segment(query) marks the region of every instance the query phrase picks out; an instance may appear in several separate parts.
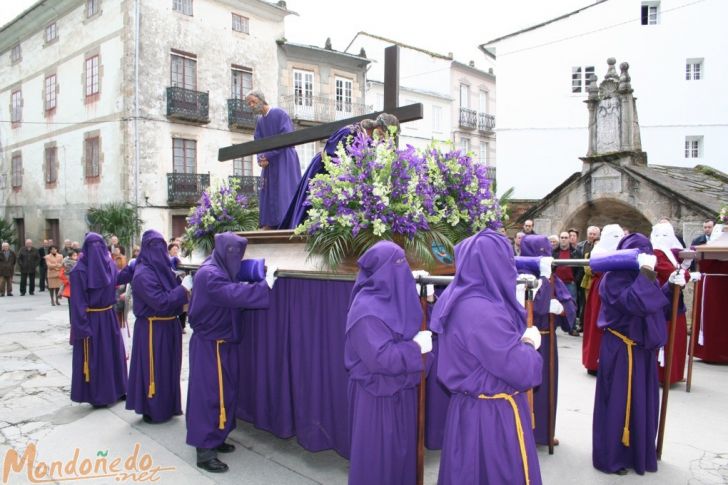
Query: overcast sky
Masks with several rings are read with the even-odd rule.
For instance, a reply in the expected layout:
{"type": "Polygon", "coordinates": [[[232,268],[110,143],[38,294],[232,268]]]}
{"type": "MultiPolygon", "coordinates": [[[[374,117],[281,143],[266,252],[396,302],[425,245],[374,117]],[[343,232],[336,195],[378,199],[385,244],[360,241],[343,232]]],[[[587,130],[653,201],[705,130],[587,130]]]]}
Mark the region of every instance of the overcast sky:
{"type": "MultiPolygon", "coordinates": [[[[286,38],[290,42],[323,46],[326,38],[331,37],[333,49],[344,50],[358,31],[364,31],[444,54],[453,52],[456,59],[462,62],[474,61],[479,65],[482,55],[477,50],[478,45],[494,38],[540,22],[594,2],[594,0],[558,0],[554,1],[534,0],[448,0],[436,2],[428,2],[421,0],[364,0],[349,2],[326,0],[287,0],[287,7],[299,15],[286,18],[286,38]]],[[[33,4],[37,0],[3,0],[0,12],[0,25],[4,25],[33,4]]]]}

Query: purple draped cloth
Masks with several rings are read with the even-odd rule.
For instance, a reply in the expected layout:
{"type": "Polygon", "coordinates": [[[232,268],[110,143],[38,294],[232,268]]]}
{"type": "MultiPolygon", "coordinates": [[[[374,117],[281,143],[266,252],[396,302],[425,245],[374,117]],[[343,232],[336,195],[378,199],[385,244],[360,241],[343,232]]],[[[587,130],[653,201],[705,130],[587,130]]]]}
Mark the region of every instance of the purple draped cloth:
{"type": "Polygon", "coordinates": [[[132,283],[133,309],[136,319],[134,330],[129,377],[129,390],[125,408],[147,416],[154,422],[163,422],[182,413],[180,383],[182,359],[182,341],[181,326],[177,317],[183,310],[183,305],[188,302],[186,290],[180,285],[171,269],[166,243],[161,234],[153,230],[148,230],[143,234],[141,248],[133,273],[132,283]],[[150,355],[150,330],[151,334],[153,355],[150,355]],[[152,370],[154,385],[151,393],[152,370]],[[157,316],[164,318],[156,321],[157,316]]]}
{"type": "MultiPolygon", "coordinates": [[[[261,187],[259,196],[260,214],[259,223],[261,227],[268,226],[275,228],[280,225],[293,198],[301,175],[300,165],[297,153],[293,147],[287,147],[260,153],[258,157],[265,156],[269,162],[267,167],[263,168],[261,175],[261,187]]],[[[285,111],[279,108],[271,108],[266,115],[259,117],[254,134],[256,140],[292,132],[293,126],[291,119],[285,111]]]]}
{"type": "MultiPolygon", "coordinates": [[[[667,336],[664,321],[664,312],[669,301],[656,281],[640,271],[612,271],[605,274],[599,286],[601,305],[597,326],[606,330],[602,338],[598,368],[593,421],[593,464],[596,469],[613,474],[621,469],[632,468],[639,474],[657,470],[655,439],[657,431],[659,406],[659,388],[656,359],[656,350],[665,344],[667,336]],[[629,379],[628,345],[611,331],[617,332],[636,343],[632,346],[633,362],[629,427],[628,434],[624,431],[627,405],[627,390],[629,379]],[[626,434],[629,446],[623,443],[626,434]]],[[[639,248],[641,252],[652,254],[652,249],[648,239],[640,234],[630,234],[620,241],[618,249],[639,248]]]]}
{"type": "Polygon", "coordinates": [[[438,377],[452,394],[448,411],[440,465],[439,484],[521,484],[526,482],[526,464],[531,485],[541,484],[540,471],[534,437],[526,428],[532,425],[525,391],[542,383],[542,358],[530,345],[520,342],[526,326],[524,310],[516,299],[515,288],[517,274],[512,249],[505,237],[491,230],[485,230],[457,244],[455,251],[456,276],[435,306],[431,326],[439,335],[438,377]],[[513,407],[505,395],[512,396],[517,412],[513,407]],[[526,451],[525,458],[521,453],[521,438],[526,451]],[[519,436],[518,421],[523,428],[519,436]]]}
{"type": "Polygon", "coordinates": [[[306,204],[308,197],[308,184],[317,174],[326,173],[322,159],[322,153],[326,153],[330,157],[334,157],[339,144],[341,142],[347,143],[346,140],[349,136],[354,135],[359,129],[359,125],[349,125],[339,129],[332,135],[327,140],[323,150],[314,156],[299,182],[287,211],[278,229],[294,229],[304,221],[308,208],[306,204]]]}
{"type": "Polygon", "coordinates": [[[389,241],[375,243],[358,261],[359,271],[353,290],[351,302],[347,318],[344,363],[349,372],[349,418],[351,437],[349,484],[414,484],[416,480],[416,443],[417,387],[424,366],[420,348],[412,339],[419,329],[422,321],[422,312],[413,277],[402,248],[389,241]]]}
{"type": "Polygon", "coordinates": [[[188,314],[193,333],[190,342],[190,368],[186,417],[187,429],[187,444],[200,448],[211,449],[221,445],[236,425],[236,414],[238,395],[239,363],[239,344],[242,338],[243,310],[254,308],[266,308],[269,303],[269,289],[265,281],[251,284],[238,282],[236,277],[247,243],[246,239],[229,232],[216,235],[213,255],[205,261],[195,275],[193,291],[188,314]]]}
{"type": "Polygon", "coordinates": [[[71,389],[71,399],[76,402],[86,402],[98,406],[109,405],[118,401],[127,392],[127,375],[125,351],[116,316],[112,307],[116,301],[115,288],[117,269],[101,236],[95,233],[88,233],[83,244],[83,255],[68,276],[73,288],[70,300],[73,351],[71,389]]]}
{"type": "MultiPolygon", "coordinates": [[[[543,367],[542,384],[534,389],[534,410],[536,425],[534,431],[536,443],[544,445],[548,444],[548,392],[550,340],[549,329],[549,316],[550,302],[552,298],[552,287],[548,278],[541,277],[541,285],[533,300],[533,308],[534,324],[542,333],[542,342],[539,351],[545,364],[543,367]]],[[[560,278],[554,274],[553,278],[555,291],[554,296],[564,307],[564,315],[555,315],[555,328],[560,327],[563,331],[568,333],[572,328],[576,317],[576,305],[570,293],[560,278]]],[[[550,242],[546,236],[536,235],[526,235],[521,242],[521,256],[548,256],[551,252],[550,242]]],[[[554,419],[555,421],[558,398],[558,349],[556,333],[554,333],[554,391],[554,419]]],[[[521,273],[534,274],[526,270],[521,273]]]]}

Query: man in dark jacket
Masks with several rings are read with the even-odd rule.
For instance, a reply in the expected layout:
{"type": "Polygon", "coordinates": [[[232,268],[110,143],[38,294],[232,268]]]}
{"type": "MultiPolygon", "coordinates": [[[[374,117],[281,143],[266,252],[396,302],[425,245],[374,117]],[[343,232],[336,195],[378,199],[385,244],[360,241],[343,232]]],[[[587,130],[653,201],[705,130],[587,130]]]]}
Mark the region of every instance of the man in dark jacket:
{"type": "Polygon", "coordinates": [[[38,250],[32,246],[32,239],[27,239],[23,248],[19,252],[17,260],[21,275],[20,290],[21,296],[24,296],[26,292],[26,285],[29,279],[29,291],[30,295],[34,295],[35,285],[35,274],[40,261],[38,250]]]}
{"type": "Polygon", "coordinates": [[[691,247],[702,245],[707,243],[709,239],[713,229],[714,225],[714,221],[709,219],[704,221],[703,226],[703,234],[700,235],[693,239],[691,243],[691,247]]]}
{"type": "Polygon", "coordinates": [[[49,240],[43,240],[43,246],[38,249],[39,263],[39,276],[38,274],[39,284],[38,282],[40,292],[44,292],[45,290],[47,275],[47,266],[45,256],[50,253],[50,244],[49,240]]]}
{"type": "Polygon", "coordinates": [[[11,250],[8,242],[2,242],[2,247],[0,251],[0,297],[5,295],[12,296],[12,280],[14,269],[16,262],[16,257],[15,252],[11,250]]]}

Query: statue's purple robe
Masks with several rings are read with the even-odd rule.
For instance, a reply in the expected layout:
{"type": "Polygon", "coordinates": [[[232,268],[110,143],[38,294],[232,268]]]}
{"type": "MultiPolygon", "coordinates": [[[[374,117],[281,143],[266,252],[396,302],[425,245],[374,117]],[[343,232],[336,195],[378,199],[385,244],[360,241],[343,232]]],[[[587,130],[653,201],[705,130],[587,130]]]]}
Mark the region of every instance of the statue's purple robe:
{"type": "Polygon", "coordinates": [[[186,290],[180,285],[171,268],[164,237],[155,230],[149,230],[144,233],[132,280],[133,309],[136,319],[134,329],[129,380],[129,389],[126,404],[126,408],[140,414],[149,416],[153,422],[164,422],[174,416],[182,414],[180,382],[182,355],[182,342],[181,325],[177,317],[183,310],[183,306],[187,301],[186,290]],[[174,317],[171,319],[157,320],[152,323],[152,346],[154,354],[154,372],[155,394],[149,398],[150,373],[149,330],[149,317],[174,317]]]}
{"type": "Polygon", "coordinates": [[[76,402],[87,402],[93,405],[100,406],[114,404],[127,393],[127,373],[125,351],[116,316],[111,306],[116,302],[115,289],[118,272],[102,237],[95,233],[88,233],[83,243],[82,254],[69,276],[73,290],[70,301],[73,353],[71,387],[71,399],[76,402]],[[89,375],[88,383],[84,372],[84,342],[87,337],[89,375]],[[87,309],[100,309],[110,307],[104,311],[87,311],[87,309]]]}
{"type": "Polygon", "coordinates": [[[188,315],[193,334],[190,340],[189,361],[189,380],[186,416],[187,432],[186,444],[199,448],[212,449],[222,444],[228,435],[236,426],[236,415],[239,375],[239,345],[242,333],[243,310],[268,308],[270,291],[265,281],[250,284],[237,281],[237,275],[247,243],[246,239],[229,232],[216,235],[214,252],[201,266],[194,276],[194,283],[188,315]],[[223,402],[220,401],[220,377],[222,381],[223,402]],[[221,416],[222,408],[226,413],[221,416]]]}
{"type": "Polygon", "coordinates": [[[422,321],[422,312],[414,281],[403,250],[393,242],[383,241],[372,246],[358,261],[360,270],[353,290],[347,321],[344,355],[345,365],[349,373],[349,415],[351,442],[349,484],[408,485],[416,482],[416,444],[417,388],[424,366],[420,348],[412,339],[419,329],[422,321]]]}
{"type": "MultiPolygon", "coordinates": [[[[267,167],[263,168],[261,174],[261,186],[259,194],[260,226],[278,227],[283,219],[295,193],[297,185],[301,177],[300,165],[297,153],[293,147],[287,147],[260,153],[258,157],[265,156],[269,162],[267,167]]],[[[254,136],[256,140],[292,132],[293,126],[291,119],[285,111],[279,108],[271,108],[266,115],[260,116],[257,122],[254,136]]]]}
{"type": "MultiPolygon", "coordinates": [[[[622,443],[627,399],[628,371],[628,357],[627,344],[609,331],[605,331],[601,341],[595,398],[593,422],[593,464],[596,469],[612,474],[622,469],[632,468],[639,474],[657,470],[657,463],[655,442],[658,423],[659,401],[659,389],[656,360],[658,348],[664,345],[667,339],[665,325],[665,310],[670,304],[665,294],[667,287],[661,289],[658,283],[639,271],[612,271],[604,274],[599,287],[601,306],[597,324],[599,328],[615,330],[636,342],[633,348],[633,370],[629,428],[629,447],[622,443]]],[[[639,248],[641,252],[652,254],[652,249],[649,240],[641,234],[630,234],[619,242],[618,249],[639,248]]]]}
{"type": "MultiPolygon", "coordinates": [[[[549,373],[550,337],[549,333],[550,303],[552,296],[552,288],[548,278],[540,277],[541,285],[533,301],[533,324],[540,329],[542,337],[541,346],[538,350],[542,357],[544,363],[543,367],[542,384],[534,389],[534,411],[536,425],[534,429],[536,444],[548,445],[548,411],[549,373]]],[[[572,329],[576,316],[576,305],[568,290],[560,278],[553,273],[555,292],[554,296],[564,307],[564,315],[555,315],[554,328],[560,327],[566,334],[572,329]]],[[[547,237],[539,235],[527,235],[521,241],[521,256],[540,257],[551,257],[551,247],[547,237]]],[[[554,417],[555,421],[558,398],[558,349],[556,333],[554,333],[554,417]]],[[[533,274],[525,268],[521,273],[533,274]]]]}
{"type": "Polygon", "coordinates": [[[436,304],[433,313],[431,329],[439,334],[438,378],[452,393],[445,428],[438,483],[442,485],[483,484],[526,484],[526,462],[530,485],[540,485],[541,479],[534,435],[529,430],[532,424],[526,391],[542,382],[542,358],[532,346],[520,341],[526,326],[525,311],[516,298],[515,289],[517,276],[512,248],[505,237],[488,229],[462,241],[455,248],[456,276],[436,304]],[[511,395],[517,406],[526,454],[525,461],[521,452],[516,415],[509,401],[505,399],[480,399],[478,395],[493,396],[502,393],[511,395]]]}
{"type": "Polygon", "coordinates": [[[360,131],[359,124],[355,125],[349,125],[341,128],[328,138],[323,150],[314,156],[299,182],[287,211],[278,229],[294,229],[305,220],[308,207],[306,203],[308,199],[308,189],[309,183],[316,175],[326,173],[322,159],[322,154],[325,153],[330,157],[334,157],[340,143],[342,142],[346,145],[347,138],[360,131]]]}

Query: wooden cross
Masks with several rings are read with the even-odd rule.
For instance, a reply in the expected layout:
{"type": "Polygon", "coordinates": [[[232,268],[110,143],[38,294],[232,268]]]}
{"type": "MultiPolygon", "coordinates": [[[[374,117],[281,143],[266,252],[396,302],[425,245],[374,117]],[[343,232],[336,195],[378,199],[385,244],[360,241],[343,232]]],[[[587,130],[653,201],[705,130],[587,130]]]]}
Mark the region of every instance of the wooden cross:
{"type": "Polygon", "coordinates": [[[384,112],[391,114],[397,117],[400,123],[423,119],[423,106],[420,102],[398,108],[399,88],[399,46],[395,45],[385,48],[384,91],[384,102],[383,111],[371,113],[364,115],[340,120],[284,134],[220,148],[217,159],[222,162],[280,148],[294,146],[314,141],[326,139],[339,128],[367,119],[372,119],[384,112]]]}

